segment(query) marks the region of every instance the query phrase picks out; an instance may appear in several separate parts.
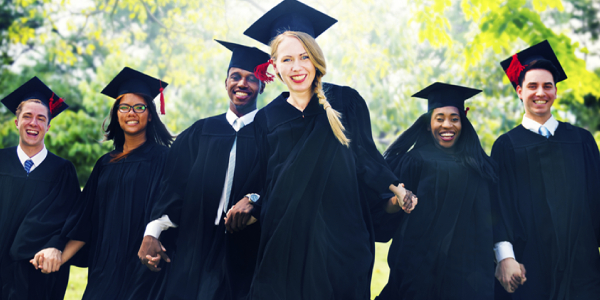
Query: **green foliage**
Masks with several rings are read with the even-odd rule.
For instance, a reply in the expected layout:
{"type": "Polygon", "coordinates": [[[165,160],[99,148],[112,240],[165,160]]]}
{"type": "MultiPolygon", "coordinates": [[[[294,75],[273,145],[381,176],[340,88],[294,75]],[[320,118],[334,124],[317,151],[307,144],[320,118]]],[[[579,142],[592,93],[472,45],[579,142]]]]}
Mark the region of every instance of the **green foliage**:
{"type": "MultiPolygon", "coordinates": [[[[382,0],[302,1],[336,18],[339,22],[317,39],[327,59],[327,74],[324,81],[353,87],[364,97],[370,109],[373,134],[381,151],[426,110],[426,102],[410,96],[435,81],[445,82],[482,89],[482,93],[467,102],[469,118],[478,132],[484,148],[489,151],[496,138],[522,121],[522,106],[498,63],[516,52],[545,39],[549,40],[570,79],[558,84],[559,98],[555,105],[555,117],[589,129],[600,142],[600,70],[588,70],[590,59],[600,59],[600,55],[593,46],[598,46],[600,2],[593,0],[382,0]]],[[[4,96],[35,75],[45,82],[72,107],[53,121],[45,143],[49,150],[72,161],[76,167],[81,185],[85,184],[95,161],[112,148],[112,143],[103,141],[102,125],[114,100],[99,93],[105,85],[126,65],[170,83],[165,92],[167,114],[161,118],[173,133],[179,133],[198,119],[225,112],[229,104],[224,83],[230,52],[212,40],[216,38],[258,47],[269,53],[267,47],[244,36],[241,32],[280,0],[195,1],[191,0],[93,0],[89,1],[47,0],[0,0],[0,97],[4,96]]],[[[0,148],[14,146],[19,142],[13,115],[0,106],[0,148]]],[[[260,108],[286,88],[281,82],[270,83],[259,100],[260,108]]],[[[375,290],[383,286],[374,279],[375,290]]]]}

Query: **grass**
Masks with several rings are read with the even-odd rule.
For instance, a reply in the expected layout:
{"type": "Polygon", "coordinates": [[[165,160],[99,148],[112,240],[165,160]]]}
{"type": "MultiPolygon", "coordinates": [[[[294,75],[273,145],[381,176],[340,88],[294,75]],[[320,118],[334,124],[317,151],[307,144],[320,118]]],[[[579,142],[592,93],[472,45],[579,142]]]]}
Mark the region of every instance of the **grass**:
{"type": "MultiPolygon", "coordinates": [[[[372,299],[379,294],[387,282],[389,273],[389,269],[387,265],[387,255],[390,243],[384,244],[380,243],[376,243],[376,254],[371,289],[372,299]]],[[[80,268],[72,266],[70,276],[69,283],[64,300],[78,300],[82,297],[87,281],[87,268],[80,268]]]]}
{"type": "Polygon", "coordinates": [[[64,300],[79,300],[81,299],[87,283],[87,268],[82,268],[71,266],[69,282],[68,285],[64,300]]]}

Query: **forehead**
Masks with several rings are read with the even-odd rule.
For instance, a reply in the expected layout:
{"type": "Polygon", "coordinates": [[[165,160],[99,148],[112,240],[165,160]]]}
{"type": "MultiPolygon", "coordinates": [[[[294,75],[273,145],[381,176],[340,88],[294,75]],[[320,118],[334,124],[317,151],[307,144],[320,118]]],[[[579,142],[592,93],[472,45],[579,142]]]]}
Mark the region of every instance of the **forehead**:
{"type": "Polygon", "coordinates": [[[251,75],[254,75],[254,73],[240,68],[235,67],[231,67],[229,70],[228,74],[229,76],[235,73],[237,73],[244,77],[251,75]]]}
{"type": "Polygon", "coordinates": [[[528,71],[527,72],[524,77],[523,82],[554,82],[553,78],[552,73],[547,70],[543,69],[532,69],[528,71]]]}
{"type": "Polygon", "coordinates": [[[295,37],[285,36],[282,40],[278,47],[277,52],[280,56],[283,55],[292,55],[305,53],[306,51],[304,47],[300,41],[295,37]]]}
{"type": "Polygon", "coordinates": [[[434,109],[432,114],[433,116],[441,114],[445,115],[458,114],[459,114],[459,111],[457,107],[451,106],[444,106],[446,107],[442,107],[436,108],[434,109]]]}
{"type": "Polygon", "coordinates": [[[46,117],[47,119],[48,115],[48,108],[45,106],[39,103],[31,102],[27,102],[29,103],[24,103],[23,107],[22,105],[21,115],[26,113],[30,113],[34,115],[42,115],[46,117]]]}
{"type": "Polygon", "coordinates": [[[131,105],[143,103],[141,104],[147,104],[145,100],[142,96],[136,94],[130,93],[126,94],[125,93],[121,99],[120,105],[121,104],[129,104],[131,105]]]}

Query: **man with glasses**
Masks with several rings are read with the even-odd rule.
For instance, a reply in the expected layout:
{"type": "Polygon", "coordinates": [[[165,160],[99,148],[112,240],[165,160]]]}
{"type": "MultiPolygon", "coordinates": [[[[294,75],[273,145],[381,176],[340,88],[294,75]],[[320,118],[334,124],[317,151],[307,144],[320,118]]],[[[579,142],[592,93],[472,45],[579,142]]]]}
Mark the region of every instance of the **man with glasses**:
{"type": "MultiPolygon", "coordinates": [[[[257,110],[257,98],[264,90],[266,74],[254,70],[265,70],[270,56],[258,49],[226,42],[217,41],[233,52],[225,81],[225,87],[229,96],[229,109],[227,113],[200,120],[179,135],[172,147],[162,182],[162,191],[147,228],[138,256],[151,270],[159,271],[160,260],[172,261],[161,298],[168,299],[245,299],[252,279],[260,234],[258,224],[251,225],[243,231],[226,233],[225,217],[231,206],[245,207],[246,216],[238,219],[248,219],[252,204],[259,196],[255,194],[247,194],[257,191],[256,176],[253,171],[257,159],[253,120],[257,110]],[[174,253],[168,257],[158,239],[161,232],[175,226],[177,237],[174,253]]],[[[241,225],[231,229],[237,230],[246,226],[241,225]]]]}
{"type": "Polygon", "coordinates": [[[53,154],[46,149],[44,139],[50,127],[50,121],[69,106],[35,76],[1,101],[16,117],[15,123],[19,133],[19,144],[15,147],[0,149],[0,286],[1,290],[0,299],[62,299],[66,290],[69,274],[69,268],[61,268],[58,272],[51,274],[43,274],[35,269],[40,267],[55,271],[59,269],[61,262],[61,251],[68,241],[59,234],[78,196],[80,189],[75,169],[70,162],[53,154]],[[29,262],[40,249],[44,252],[46,259],[42,261],[34,268],[29,262]]]}

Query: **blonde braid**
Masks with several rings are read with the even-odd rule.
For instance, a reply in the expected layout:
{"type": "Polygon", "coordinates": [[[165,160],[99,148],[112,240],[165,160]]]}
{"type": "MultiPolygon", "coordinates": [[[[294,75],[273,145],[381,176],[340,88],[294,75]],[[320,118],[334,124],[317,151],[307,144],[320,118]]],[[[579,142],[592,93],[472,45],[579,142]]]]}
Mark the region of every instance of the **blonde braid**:
{"type": "Polygon", "coordinates": [[[329,122],[332,130],[335,136],[339,141],[342,144],[347,147],[349,147],[350,140],[346,137],[344,132],[345,128],[339,119],[343,116],[338,111],[332,108],[325,95],[323,91],[321,82],[319,77],[317,80],[316,93],[319,100],[319,104],[323,105],[329,122]]]}
{"type": "MultiPolygon", "coordinates": [[[[319,104],[323,105],[332,130],[339,142],[349,148],[350,139],[347,138],[344,133],[345,129],[340,120],[342,116],[339,112],[332,108],[323,91],[321,79],[326,73],[326,64],[325,59],[321,50],[314,38],[304,32],[290,31],[285,31],[271,41],[271,56],[272,60],[277,61],[277,49],[279,45],[285,37],[293,37],[299,40],[308,54],[310,60],[314,66],[316,71],[315,78],[312,84],[312,92],[317,95],[319,100],[319,104]]],[[[282,80],[281,76],[278,72],[278,77],[282,80]]]]}

